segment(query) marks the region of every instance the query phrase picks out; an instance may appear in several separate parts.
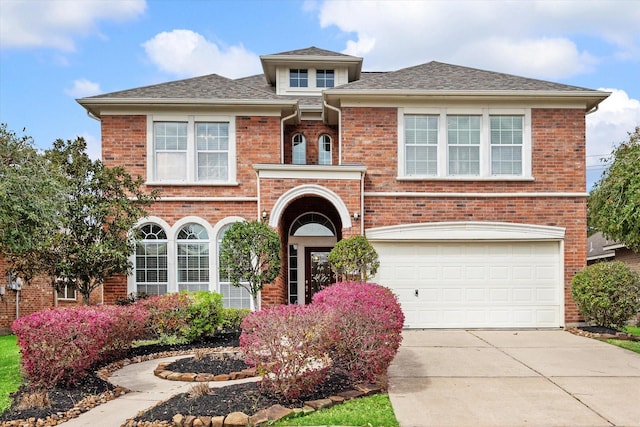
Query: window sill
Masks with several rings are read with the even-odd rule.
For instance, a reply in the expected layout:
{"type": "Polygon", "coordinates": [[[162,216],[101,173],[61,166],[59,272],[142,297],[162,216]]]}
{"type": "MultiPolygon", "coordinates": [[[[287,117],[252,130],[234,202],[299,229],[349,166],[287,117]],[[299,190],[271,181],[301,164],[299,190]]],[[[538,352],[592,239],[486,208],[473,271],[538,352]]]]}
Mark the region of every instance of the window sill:
{"type": "Polygon", "coordinates": [[[159,181],[161,182],[146,182],[147,186],[180,187],[232,187],[240,185],[236,182],[165,182],[159,181]]]}
{"type": "Polygon", "coordinates": [[[510,181],[531,182],[535,181],[534,177],[528,176],[447,176],[443,177],[437,176],[397,176],[395,180],[402,181],[510,181]]]}

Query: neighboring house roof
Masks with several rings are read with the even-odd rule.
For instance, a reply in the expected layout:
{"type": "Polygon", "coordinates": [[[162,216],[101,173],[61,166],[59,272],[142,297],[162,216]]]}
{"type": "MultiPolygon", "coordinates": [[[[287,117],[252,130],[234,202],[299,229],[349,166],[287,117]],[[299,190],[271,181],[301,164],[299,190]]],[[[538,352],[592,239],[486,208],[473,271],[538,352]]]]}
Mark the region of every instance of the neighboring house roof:
{"type": "Polygon", "coordinates": [[[587,261],[593,261],[601,259],[611,258],[615,258],[615,251],[608,247],[612,244],[616,243],[605,238],[601,232],[598,232],[588,237],[587,244],[587,261]]]}

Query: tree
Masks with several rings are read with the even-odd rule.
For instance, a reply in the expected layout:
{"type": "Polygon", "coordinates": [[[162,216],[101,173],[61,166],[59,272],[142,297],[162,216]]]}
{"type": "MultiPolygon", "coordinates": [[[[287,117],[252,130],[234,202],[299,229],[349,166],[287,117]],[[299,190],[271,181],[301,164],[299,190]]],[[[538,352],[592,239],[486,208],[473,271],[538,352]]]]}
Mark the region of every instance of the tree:
{"type": "Polygon", "coordinates": [[[8,130],[6,124],[0,124],[0,253],[8,261],[10,268],[28,283],[34,276],[47,270],[45,254],[49,253],[52,232],[61,227],[64,202],[64,189],[62,183],[55,178],[50,163],[34,147],[32,138],[26,135],[20,136],[8,130]]]}
{"type": "Polygon", "coordinates": [[[608,238],[624,244],[629,249],[635,252],[640,252],[640,126],[638,126],[633,133],[629,133],[629,140],[621,143],[613,152],[614,161],[595,185],[588,198],[588,218],[590,226],[600,231],[608,238]]]}
{"type": "Polygon", "coordinates": [[[280,254],[281,246],[279,237],[275,230],[264,223],[257,221],[239,222],[232,225],[225,233],[221,243],[220,259],[222,270],[227,272],[231,285],[245,288],[252,296],[255,310],[260,308],[258,294],[266,283],[272,282],[279,274],[281,265],[280,254]]]}
{"type": "Polygon", "coordinates": [[[86,153],[86,142],[81,138],[67,141],[57,140],[51,150],[46,151],[46,157],[50,162],[60,183],[65,191],[65,204],[63,209],[62,226],[52,232],[48,263],[51,267],[50,275],[60,287],[65,285],[77,290],[83,297],[84,304],[88,304],[91,292],[104,283],[106,279],[118,274],[128,274],[132,267],[129,259],[135,248],[136,235],[131,230],[138,219],[147,216],[145,209],[156,199],[156,193],[146,194],[141,190],[143,183],[141,176],[134,180],[122,167],[107,168],[100,160],[91,160],[86,153]]]}
{"type": "Polygon", "coordinates": [[[365,236],[357,235],[342,240],[337,243],[328,255],[328,260],[336,274],[346,280],[352,279],[363,280],[367,280],[369,276],[375,275],[380,264],[378,258],[378,254],[365,236]]]}

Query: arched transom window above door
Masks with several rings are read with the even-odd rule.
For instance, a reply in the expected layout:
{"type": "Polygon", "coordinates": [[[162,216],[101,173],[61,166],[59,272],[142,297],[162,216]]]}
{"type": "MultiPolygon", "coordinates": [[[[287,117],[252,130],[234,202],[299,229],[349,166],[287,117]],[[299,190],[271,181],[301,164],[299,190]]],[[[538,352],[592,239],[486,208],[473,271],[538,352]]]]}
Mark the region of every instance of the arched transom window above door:
{"type": "Polygon", "coordinates": [[[335,228],[332,222],[324,215],[317,213],[307,213],[297,218],[292,224],[290,232],[290,236],[336,236],[335,228]]]}

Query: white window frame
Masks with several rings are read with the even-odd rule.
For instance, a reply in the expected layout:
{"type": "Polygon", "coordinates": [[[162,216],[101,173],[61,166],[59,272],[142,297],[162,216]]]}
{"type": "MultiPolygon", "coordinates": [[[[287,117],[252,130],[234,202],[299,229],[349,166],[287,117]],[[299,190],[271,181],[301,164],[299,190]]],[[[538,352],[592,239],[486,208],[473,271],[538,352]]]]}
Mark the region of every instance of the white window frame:
{"type": "Polygon", "coordinates": [[[318,165],[333,165],[333,140],[329,134],[324,133],[319,136],[318,141],[318,165]],[[323,149],[323,145],[325,142],[325,138],[328,138],[329,147],[328,151],[323,149]],[[324,157],[323,159],[323,154],[328,157],[328,161],[324,157]]]}
{"type": "Polygon", "coordinates": [[[156,185],[206,185],[210,186],[223,185],[237,185],[236,123],[235,116],[223,115],[176,115],[148,114],[147,119],[147,184],[156,185]],[[215,181],[211,180],[203,181],[198,181],[197,160],[197,153],[195,138],[195,123],[219,123],[221,122],[228,123],[229,137],[228,142],[228,176],[226,180],[215,181]],[[179,180],[160,180],[156,178],[157,161],[154,140],[154,122],[187,122],[187,130],[186,172],[185,179],[179,180]]]}
{"type": "Polygon", "coordinates": [[[57,291],[56,292],[57,300],[62,301],[76,301],[77,299],[77,290],[66,285],[62,288],[62,287],[57,291]],[[68,294],[72,294],[71,296],[68,294]]]}
{"type": "Polygon", "coordinates": [[[291,141],[291,149],[292,157],[291,162],[295,165],[307,165],[307,141],[305,135],[301,133],[297,133],[292,136],[291,141]],[[301,150],[304,157],[301,159],[296,158],[296,147],[301,144],[302,146],[301,150]],[[303,140],[298,144],[295,143],[296,137],[300,136],[303,140]]]}
{"type": "Polygon", "coordinates": [[[520,108],[432,107],[417,108],[413,107],[398,108],[397,150],[398,149],[397,180],[441,180],[464,181],[480,180],[497,181],[528,181],[533,180],[532,171],[532,141],[531,108],[520,108]],[[480,167],[480,175],[448,175],[447,115],[470,115],[481,116],[480,167]],[[407,175],[406,168],[406,158],[404,134],[404,116],[409,114],[414,115],[437,115],[439,119],[437,153],[438,151],[437,175],[407,175]],[[490,115],[516,115],[523,116],[522,167],[522,175],[492,175],[491,166],[490,115]]]}

